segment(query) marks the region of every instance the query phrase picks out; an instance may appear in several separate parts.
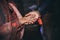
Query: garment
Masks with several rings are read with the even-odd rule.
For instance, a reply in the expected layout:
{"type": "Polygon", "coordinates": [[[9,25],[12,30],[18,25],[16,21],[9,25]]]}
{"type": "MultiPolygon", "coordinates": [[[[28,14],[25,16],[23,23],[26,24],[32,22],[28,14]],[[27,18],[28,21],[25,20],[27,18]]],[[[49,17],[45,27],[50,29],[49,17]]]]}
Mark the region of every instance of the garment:
{"type": "Polygon", "coordinates": [[[9,40],[11,31],[10,30],[11,27],[9,27],[9,30],[7,26],[9,25],[5,26],[7,25],[3,26],[3,23],[4,25],[7,21],[8,22],[6,18],[6,17],[5,13],[8,13],[6,11],[8,10],[6,8],[7,6],[1,3],[0,4],[0,19],[1,17],[0,22],[0,40],[9,40]],[[6,10],[4,13],[4,8],[6,10]],[[6,31],[5,29],[6,27],[6,31]],[[5,8],[5,6],[6,6],[6,7],[5,8]]]}
{"type": "Polygon", "coordinates": [[[47,8],[47,13],[45,13],[44,17],[42,17],[44,25],[43,24],[44,34],[46,38],[47,36],[47,40],[60,40],[59,35],[60,37],[59,30],[59,25],[60,27],[59,22],[59,12],[60,14],[59,9],[60,9],[59,6],[60,3],[59,0],[52,0],[48,1],[50,0],[44,0],[48,3],[47,8]],[[57,19],[56,20],[56,18],[57,18],[57,19]],[[57,22],[57,20],[58,20],[58,21],[57,22]]]}

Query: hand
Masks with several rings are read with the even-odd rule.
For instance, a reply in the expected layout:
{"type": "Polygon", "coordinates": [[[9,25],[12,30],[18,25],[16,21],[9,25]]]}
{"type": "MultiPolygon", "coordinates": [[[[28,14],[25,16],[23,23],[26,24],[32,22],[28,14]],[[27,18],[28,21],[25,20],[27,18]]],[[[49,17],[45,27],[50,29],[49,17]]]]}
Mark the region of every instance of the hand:
{"type": "Polygon", "coordinates": [[[34,21],[35,23],[40,16],[38,11],[31,11],[33,12],[30,12],[24,16],[26,17],[30,17],[30,19],[36,19],[34,21]]]}
{"type": "Polygon", "coordinates": [[[24,17],[20,19],[20,23],[23,24],[33,24],[36,20],[37,19],[30,17],[32,16],[27,16],[29,17],[24,17]]]}

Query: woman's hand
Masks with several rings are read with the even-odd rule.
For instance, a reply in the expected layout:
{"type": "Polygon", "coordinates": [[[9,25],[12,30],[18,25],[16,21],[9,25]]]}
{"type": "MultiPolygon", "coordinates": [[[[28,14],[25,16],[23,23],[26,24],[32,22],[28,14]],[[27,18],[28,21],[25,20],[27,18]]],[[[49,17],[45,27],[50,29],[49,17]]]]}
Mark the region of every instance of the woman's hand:
{"type": "Polygon", "coordinates": [[[20,19],[19,23],[22,24],[33,24],[36,20],[37,19],[31,16],[27,16],[29,17],[24,17],[20,19]]]}
{"type": "Polygon", "coordinates": [[[20,21],[21,24],[32,24],[37,21],[37,20],[40,16],[38,11],[31,11],[33,12],[29,12],[29,13],[24,16],[26,17],[21,18],[20,21]]]}
{"type": "Polygon", "coordinates": [[[39,17],[41,17],[41,16],[38,11],[33,11],[28,13],[24,16],[26,17],[30,17],[30,19],[36,19],[32,21],[36,22],[39,17]]]}

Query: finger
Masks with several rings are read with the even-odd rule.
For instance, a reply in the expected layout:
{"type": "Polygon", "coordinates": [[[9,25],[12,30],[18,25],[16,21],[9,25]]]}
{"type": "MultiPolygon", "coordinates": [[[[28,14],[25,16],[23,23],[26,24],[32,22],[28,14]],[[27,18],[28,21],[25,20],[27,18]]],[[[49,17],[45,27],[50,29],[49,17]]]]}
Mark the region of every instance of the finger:
{"type": "Polygon", "coordinates": [[[31,20],[33,23],[37,21],[37,19],[33,19],[31,20]]]}
{"type": "Polygon", "coordinates": [[[35,22],[31,21],[30,20],[29,24],[33,24],[35,22]]]}
{"type": "Polygon", "coordinates": [[[33,19],[34,21],[35,23],[37,20],[37,18],[33,19]]]}
{"type": "Polygon", "coordinates": [[[26,25],[28,25],[27,21],[25,24],[26,25]]]}
{"type": "Polygon", "coordinates": [[[33,20],[30,24],[34,24],[33,20]]]}
{"type": "Polygon", "coordinates": [[[22,18],[22,15],[21,14],[16,7],[17,6],[15,6],[11,3],[8,4],[12,7],[12,8],[16,14],[18,19],[22,18]]]}
{"type": "Polygon", "coordinates": [[[27,22],[30,24],[31,24],[35,23],[32,21],[27,22]]]}
{"type": "Polygon", "coordinates": [[[32,15],[30,14],[26,14],[25,17],[32,15]]]}

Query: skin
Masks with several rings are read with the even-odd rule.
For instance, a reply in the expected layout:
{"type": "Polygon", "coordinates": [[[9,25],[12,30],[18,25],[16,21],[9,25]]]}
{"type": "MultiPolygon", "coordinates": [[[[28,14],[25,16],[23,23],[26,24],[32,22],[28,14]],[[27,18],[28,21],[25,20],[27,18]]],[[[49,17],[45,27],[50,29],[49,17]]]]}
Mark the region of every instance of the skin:
{"type": "MultiPolygon", "coordinates": [[[[8,4],[13,8],[11,9],[13,9],[17,16],[18,20],[12,20],[19,23],[20,24],[16,27],[21,27],[22,24],[28,25],[29,24],[33,24],[36,20],[37,22],[37,20],[39,16],[38,12],[36,11],[29,12],[29,13],[24,16],[26,17],[22,17],[21,13],[20,13],[16,7],[17,6],[15,6],[11,3],[8,4]]],[[[4,24],[0,27],[1,32],[0,33],[8,33],[12,31],[11,22],[11,21],[4,24]]],[[[20,33],[21,33],[21,39],[23,37],[24,31],[24,27],[20,33]]]]}
{"type": "MultiPolygon", "coordinates": [[[[25,25],[32,24],[36,21],[37,21],[38,17],[40,17],[39,12],[37,11],[33,11],[26,14],[25,17],[22,17],[22,16],[18,9],[11,3],[8,4],[13,8],[13,9],[16,14],[19,21],[19,22],[23,24],[24,22],[25,25]]],[[[22,39],[24,32],[24,28],[21,32],[21,37],[22,39]]]]}

